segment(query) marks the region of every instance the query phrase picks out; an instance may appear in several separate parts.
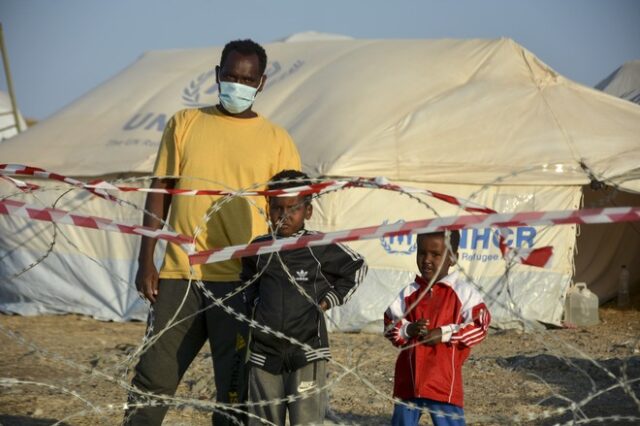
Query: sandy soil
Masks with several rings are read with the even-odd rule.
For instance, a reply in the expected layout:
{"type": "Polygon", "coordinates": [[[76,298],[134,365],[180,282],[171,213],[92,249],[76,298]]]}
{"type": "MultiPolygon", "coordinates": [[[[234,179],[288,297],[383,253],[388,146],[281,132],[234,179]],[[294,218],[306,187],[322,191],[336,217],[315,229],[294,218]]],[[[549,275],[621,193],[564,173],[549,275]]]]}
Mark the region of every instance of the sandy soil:
{"type": "MultiPolygon", "coordinates": [[[[640,303],[636,300],[635,309],[622,311],[609,306],[600,309],[601,324],[588,328],[547,330],[533,333],[494,330],[486,341],[474,349],[465,367],[465,410],[468,424],[582,424],[592,422],[599,424],[640,424],[640,303]]],[[[130,380],[129,355],[137,346],[144,332],[143,323],[106,323],[78,315],[30,317],[0,316],[0,425],[48,425],[58,421],[71,425],[119,424],[126,392],[119,382],[126,383],[130,380]]],[[[390,398],[396,350],[380,334],[332,334],[332,349],[335,361],[330,370],[331,381],[329,423],[373,425],[389,423],[393,403],[390,398]]],[[[214,392],[209,348],[205,346],[188,372],[178,391],[178,397],[188,400],[187,404],[170,410],[165,424],[210,424],[209,413],[203,410],[214,392]]],[[[424,415],[422,424],[430,424],[424,415]]]]}

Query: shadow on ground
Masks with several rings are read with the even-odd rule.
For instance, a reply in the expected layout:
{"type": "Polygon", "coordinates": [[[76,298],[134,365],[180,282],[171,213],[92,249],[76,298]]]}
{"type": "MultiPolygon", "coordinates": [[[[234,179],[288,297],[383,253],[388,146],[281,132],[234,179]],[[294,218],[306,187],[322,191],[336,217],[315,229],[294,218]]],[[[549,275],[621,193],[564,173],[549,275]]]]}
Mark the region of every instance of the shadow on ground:
{"type": "MultiPolygon", "coordinates": [[[[0,426],[47,426],[54,424],[59,420],[53,419],[34,418],[26,416],[0,415],[0,426]]],[[[66,423],[60,423],[61,426],[70,426],[66,423]]]]}
{"type": "Polygon", "coordinates": [[[529,380],[542,381],[555,390],[554,395],[539,402],[540,405],[551,409],[570,408],[572,403],[578,404],[575,408],[560,416],[556,416],[549,420],[539,424],[554,424],[560,422],[583,421],[588,418],[600,424],[640,424],[640,356],[592,360],[576,358],[562,358],[546,354],[533,356],[517,356],[497,359],[497,363],[504,367],[525,374],[529,380]],[[629,419],[620,418],[620,415],[629,419]]]}

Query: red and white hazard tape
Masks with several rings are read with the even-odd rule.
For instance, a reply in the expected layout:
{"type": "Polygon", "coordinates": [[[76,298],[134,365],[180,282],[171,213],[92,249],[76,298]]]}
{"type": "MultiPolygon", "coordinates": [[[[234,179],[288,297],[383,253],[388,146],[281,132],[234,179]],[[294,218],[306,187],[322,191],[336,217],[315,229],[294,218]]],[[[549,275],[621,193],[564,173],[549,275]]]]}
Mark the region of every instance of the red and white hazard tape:
{"type": "Polygon", "coordinates": [[[0,174],[0,178],[3,179],[7,180],[10,182],[22,191],[25,192],[30,192],[28,191],[39,189],[39,186],[19,180],[10,177],[2,174],[0,174]]]}
{"type": "Polygon", "coordinates": [[[116,186],[104,181],[84,185],[88,189],[114,190],[126,192],[134,191],[178,195],[195,196],[199,195],[220,196],[265,196],[269,197],[288,196],[301,196],[321,193],[340,189],[353,188],[360,188],[381,189],[412,194],[418,194],[427,195],[432,197],[460,207],[469,212],[492,213],[496,211],[462,198],[418,188],[407,187],[391,184],[384,178],[379,177],[374,179],[362,178],[355,178],[351,180],[329,180],[311,184],[279,189],[248,191],[206,190],[143,188],[116,186]]]}
{"type": "MultiPolygon", "coordinates": [[[[619,207],[614,208],[540,212],[529,212],[455,216],[413,221],[325,233],[307,235],[295,238],[286,238],[243,245],[239,245],[202,251],[189,256],[190,264],[206,264],[255,255],[342,242],[359,241],[406,234],[435,232],[468,228],[506,227],[609,223],[640,221],[640,207],[619,207]]],[[[544,248],[543,252],[533,252],[526,255],[532,261],[547,263],[551,248],[544,248]]]]}
{"type": "Polygon", "coordinates": [[[53,208],[42,208],[18,201],[12,200],[0,200],[0,214],[22,217],[29,219],[39,220],[71,225],[111,232],[137,235],[166,240],[172,243],[184,246],[187,253],[191,249],[193,242],[193,238],[180,234],[172,232],[140,226],[135,226],[119,223],[109,219],[93,216],[77,214],[62,210],[53,208]]]}
{"type": "MultiPolygon", "coordinates": [[[[414,233],[422,233],[469,228],[536,226],[571,224],[586,224],[640,221],[640,207],[620,207],[614,208],[543,212],[533,212],[456,216],[421,220],[309,235],[296,238],[287,238],[250,244],[211,249],[188,255],[192,264],[208,264],[236,258],[342,242],[357,241],[414,233]]],[[[0,214],[15,216],[119,233],[138,235],[161,239],[183,246],[189,254],[193,247],[193,238],[178,233],[145,227],[122,224],[106,218],[71,213],[63,210],[51,208],[40,208],[23,202],[12,200],[0,200],[0,214]]],[[[552,247],[544,247],[536,249],[502,251],[507,260],[534,266],[543,267],[548,264],[552,254],[552,247]]]]}
{"type": "Polygon", "coordinates": [[[543,268],[550,266],[553,255],[553,246],[545,246],[538,248],[513,248],[501,249],[503,257],[507,262],[521,264],[543,268]]]}
{"type": "MultiPolygon", "coordinates": [[[[267,196],[272,197],[319,194],[323,192],[349,188],[362,188],[381,189],[412,194],[420,194],[429,196],[459,207],[469,212],[486,213],[496,213],[492,209],[462,198],[419,188],[405,187],[392,184],[384,177],[370,178],[355,178],[347,180],[330,180],[296,187],[268,190],[244,191],[209,190],[148,188],[142,188],[122,186],[117,186],[102,180],[95,181],[88,184],[75,179],[35,167],[17,164],[0,164],[0,174],[11,174],[32,176],[64,182],[77,187],[85,189],[99,196],[114,201],[118,200],[105,191],[138,192],[158,193],[175,195],[190,196],[206,195],[211,196],[267,196]]],[[[20,187],[21,181],[13,180],[16,185],[20,187]]]]}
{"type": "MultiPolygon", "coordinates": [[[[349,180],[330,180],[296,187],[259,191],[199,190],[183,189],[141,188],[114,185],[105,181],[97,181],[87,184],[81,181],[35,167],[15,164],[0,164],[0,176],[10,181],[23,191],[36,190],[38,186],[10,178],[7,174],[27,175],[60,181],[87,190],[100,197],[117,202],[122,201],[111,195],[106,191],[119,191],[126,192],[137,191],[191,196],[200,195],[225,196],[286,196],[320,194],[327,191],[349,188],[362,188],[381,189],[412,194],[421,194],[430,196],[473,213],[482,213],[482,215],[459,217],[457,222],[452,225],[442,221],[453,218],[442,218],[425,221],[406,222],[400,230],[392,229],[398,225],[385,225],[327,234],[319,241],[304,242],[312,236],[298,238],[301,242],[294,243],[284,240],[262,243],[265,247],[246,245],[215,249],[193,254],[191,258],[192,263],[211,263],[238,257],[343,241],[351,241],[368,239],[414,232],[430,232],[437,230],[495,226],[521,226],[516,224],[503,225],[493,224],[489,218],[494,218],[498,221],[514,215],[499,215],[494,210],[462,198],[423,189],[399,186],[391,183],[384,178],[356,178],[349,180]],[[481,218],[484,222],[476,223],[481,218]],[[331,240],[333,234],[337,239],[331,240]]],[[[54,209],[42,209],[24,204],[29,213],[26,217],[72,224],[105,230],[143,235],[163,239],[180,244],[191,244],[192,238],[170,232],[116,223],[107,219],[73,214],[54,209]],[[48,216],[46,210],[57,212],[54,216],[48,216]],[[53,220],[67,216],[71,221],[53,220]],[[145,232],[136,232],[132,230],[145,230],[145,232]],[[104,228],[108,222],[109,229],[104,228]]],[[[537,266],[547,266],[553,252],[551,247],[523,250],[517,250],[507,247],[504,236],[500,233],[500,250],[504,258],[510,261],[537,266]]],[[[565,223],[587,223],[572,217],[573,222],[565,223]]],[[[6,205],[4,209],[19,208],[14,205],[6,205]]],[[[525,213],[519,213],[515,216],[524,218],[525,213]]],[[[540,212],[527,213],[535,217],[540,212]]],[[[568,214],[573,212],[555,212],[568,214]]]]}
{"type": "Polygon", "coordinates": [[[412,194],[420,194],[430,196],[445,202],[449,204],[457,206],[468,212],[483,213],[496,213],[496,211],[476,203],[462,198],[424,189],[409,187],[404,187],[399,185],[391,184],[384,176],[371,179],[365,178],[358,178],[352,181],[348,181],[346,187],[358,187],[376,189],[381,189],[412,194]]]}
{"type": "Polygon", "coordinates": [[[344,188],[348,182],[330,180],[323,182],[295,187],[269,190],[241,191],[236,191],[209,189],[203,190],[165,188],[141,188],[135,187],[117,186],[105,181],[98,181],[83,186],[88,189],[97,189],[127,192],[140,192],[165,194],[187,196],[199,196],[203,195],[210,196],[267,196],[272,197],[285,196],[308,195],[325,191],[344,188]]]}
{"type": "MultiPolygon", "coordinates": [[[[16,164],[0,164],[0,174],[6,175],[8,174],[32,176],[36,177],[64,182],[79,188],[85,189],[95,195],[108,200],[116,202],[120,201],[119,199],[111,195],[104,190],[97,188],[92,188],[86,187],[85,183],[76,179],[68,177],[55,173],[51,172],[35,167],[16,164]]],[[[30,188],[24,188],[24,182],[12,179],[13,183],[20,188],[24,190],[34,189],[38,189],[38,187],[30,188]]]]}

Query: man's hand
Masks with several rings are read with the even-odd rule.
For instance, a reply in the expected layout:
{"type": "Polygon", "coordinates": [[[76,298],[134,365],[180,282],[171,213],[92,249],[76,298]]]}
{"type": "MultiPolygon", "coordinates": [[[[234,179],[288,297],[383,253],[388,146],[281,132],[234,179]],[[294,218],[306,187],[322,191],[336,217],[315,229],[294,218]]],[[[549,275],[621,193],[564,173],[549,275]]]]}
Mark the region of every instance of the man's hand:
{"type": "Polygon", "coordinates": [[[323,311],[327,311],[329,308],[329,306],[326,300],[322,300],[319,305],[320,307],[323,311]]]}
{"type": "Polygon", "coordinates": [[[158,292],[158,283],[159,277],[158,272],[153,262],[139,262],[139,267],[137,272],[135,281],[138,292],[142,298],[148,299],[151,303],[155,303],[158,292]]]}
{"type": "Polygon", "coordinates": [[[410,323],[407,327],[406,332],[410,338],[414,338],[427,332],[428,332],[427,325],[428,327],[428,320],[424,319],[421,319],[417,321],[410,323]]]}

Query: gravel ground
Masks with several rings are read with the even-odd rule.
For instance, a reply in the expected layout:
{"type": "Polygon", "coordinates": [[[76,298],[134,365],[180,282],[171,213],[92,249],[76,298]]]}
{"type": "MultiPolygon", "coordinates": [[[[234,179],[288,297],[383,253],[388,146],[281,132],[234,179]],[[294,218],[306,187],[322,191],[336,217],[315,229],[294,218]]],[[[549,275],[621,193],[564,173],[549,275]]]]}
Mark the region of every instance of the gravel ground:
{"type": "MultiPolygon", "coordinates": [[[[561,423],[576,424],[640,424],[640,302],[636,300],[635,309],[622,311],[606,306],[600,309],[601,324],[587,328],[545,330],[532,333],[493,330],[488,339],[473,350],[464,368],[465,388],[465,413],[469,424],[503,425],[519,423],[541,425],[561,423]]],[[[143,323],[107,323],[76,315],[30,317],[0,316],[0,425],[48,425],[58,421],[70,425],[119,424],[127,391],[118,382],[126,383],[131,379],[127,361],[145,333],[143,323]]],[[[330,368],[330,410],[326,423],[373,425],[388,424],[392,407],[391,394],[396,349],[380,335],[357,333],[335,333],[331,335],[334,362],[330,368]]],[[[184,378],[177,395],[188,403],[170,410],[165,425],[210,424],[210,414],[205,408],[214,393],[210,349],[205,346],[184,378]]],[[[423,415],[423,424],[429,424],[427,418],[423,415]]]]}

